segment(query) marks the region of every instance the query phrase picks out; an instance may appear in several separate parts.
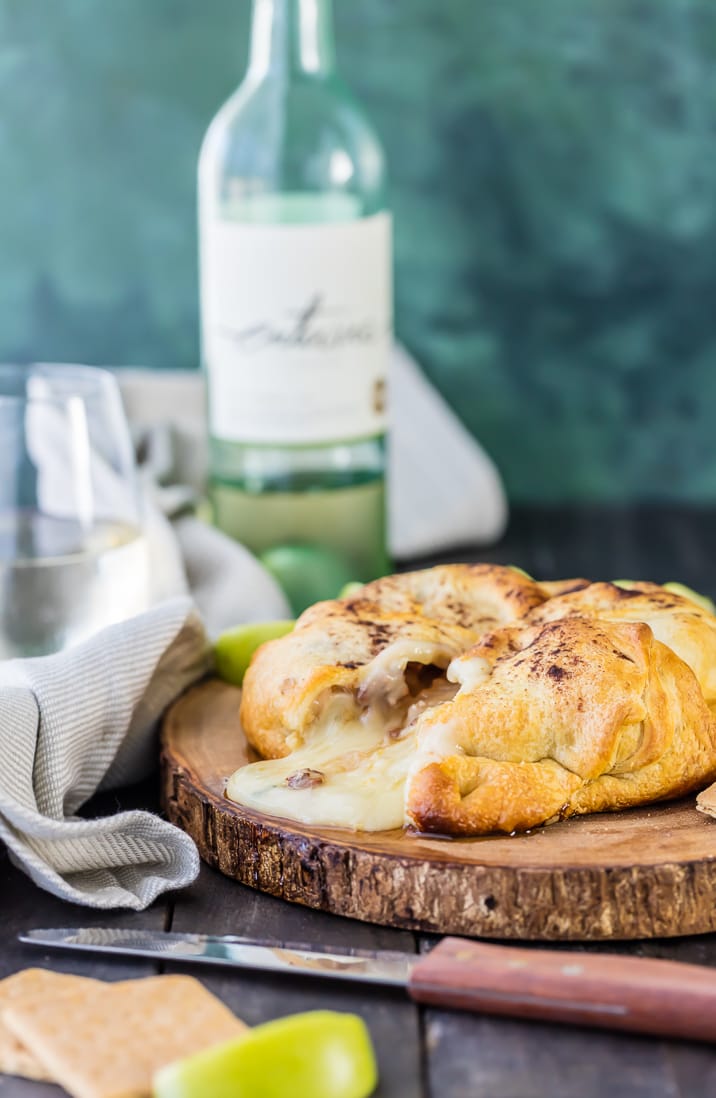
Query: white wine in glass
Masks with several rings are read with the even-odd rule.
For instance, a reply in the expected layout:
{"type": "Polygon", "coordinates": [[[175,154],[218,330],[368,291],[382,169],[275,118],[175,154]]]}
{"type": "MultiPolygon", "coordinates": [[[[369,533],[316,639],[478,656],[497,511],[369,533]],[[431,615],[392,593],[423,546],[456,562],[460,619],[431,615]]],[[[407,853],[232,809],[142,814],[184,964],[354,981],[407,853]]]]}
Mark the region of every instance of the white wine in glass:
{"type": "Polygon", "coordinates": [[[146,610],[149,599],[148,554],[143,534],[132,447],[115,379],[104,370],[58,364],[29,367],[0,366],[0,659],[49,654],[81,641],[100,629],[146,610]]]}

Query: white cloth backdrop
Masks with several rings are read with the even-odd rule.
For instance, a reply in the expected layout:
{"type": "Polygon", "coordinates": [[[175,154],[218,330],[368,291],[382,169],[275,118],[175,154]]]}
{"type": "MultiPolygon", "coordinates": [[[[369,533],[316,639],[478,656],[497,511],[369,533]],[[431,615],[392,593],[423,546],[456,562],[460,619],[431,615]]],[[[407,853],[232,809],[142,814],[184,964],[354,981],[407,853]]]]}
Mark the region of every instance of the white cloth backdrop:
{"type": "MultiPolygon", "coordinates": [[[[465,545],[489,544],[499,538],[507,522],[507,500],[497,468],[478,442],[471,436],[405,350],[397,346],[391,364],[390,395],[391,426],[389,452],[388,498],[390,551],[396,559],[422,556],[465,545]]],[[[206,475],[206,460],[203,379],[199,373],[166,373],[124,369],[116,371],[131,422],[147,428],[170,423],[178,440],[175,475],[177,480],[199,490],[206,475]]]]}

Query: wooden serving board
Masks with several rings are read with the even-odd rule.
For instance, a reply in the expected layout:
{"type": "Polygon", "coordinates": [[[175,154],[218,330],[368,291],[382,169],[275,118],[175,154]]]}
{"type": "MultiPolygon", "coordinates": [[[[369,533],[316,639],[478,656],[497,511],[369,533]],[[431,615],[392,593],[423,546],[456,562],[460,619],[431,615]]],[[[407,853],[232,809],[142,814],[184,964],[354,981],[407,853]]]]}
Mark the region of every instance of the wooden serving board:
{"type": "Polygon", "coordinates": [[[260,814],[228,801],[223,794],[227,777],[248,761],[248,748],[238,723],[239,690],[210,679],[189,691],[167,712],[162,731],[162,792],[167,816],[193,837],[204,860],[239,882],[287,900],[353,918],[402,928],[505,939],[561,940],[616,939],[686,935],[716,930],[716,821],[696,811],[693,799],[636,810],[576,818],[519,836],[460,840],[438,839],[401,831],[373,833],[314,827],[260,814]]]}

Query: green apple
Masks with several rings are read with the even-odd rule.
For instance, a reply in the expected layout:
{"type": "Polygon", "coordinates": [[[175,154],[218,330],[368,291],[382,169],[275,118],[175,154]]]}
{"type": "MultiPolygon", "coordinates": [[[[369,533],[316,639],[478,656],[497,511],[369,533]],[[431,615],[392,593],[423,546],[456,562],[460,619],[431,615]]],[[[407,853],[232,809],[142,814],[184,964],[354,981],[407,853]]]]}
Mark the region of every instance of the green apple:
{"type": "Polygon", "coordinates": [[[365,585],[359,581],[351,581],[346,583],[340,591],[337,597],[340,598],[345,598],[356,594],[363,589],[365,585]]]}
{"type": "Polygon", "coordinates": [[[377,1067],[369,1033],[362,1019],[356,1015],[327,1011],[316,1011],[287,1017],[253,1028],[243,1037],[219,1045],[166,1066],[154,1075],[153,1098],[368,1098],[377,1085],[377,1067]]]}
{"type": "Polygon", "coordinates": [[[260,561],[280,584],[287,596],[293,611],[297,615],[309,606],[318,601],[335,598],[345,585],[354,580],[355,574],[346,560],[337,552],[322,546],[296,544],[272,547],[261,554],[260,561]]]}
{"type": "Polygon", "coordinates": [[[291,620],[280,620],[264,623],[249,623],[237,626],[221,634],[214,645],[214,660],[216,673],[227,682],[240,686],[253,655],[259,646],[268,641],[285,635],[293,629],[295,622],[291,620]]]}
{"type": "Polygon", "coordinates": [[[695,591],[682,583],[676,582],[669,582],[662,585],[664,589],[679,595],[690,600],[712,614],[716,613],[716,607],[712,599],[695,591]]]}

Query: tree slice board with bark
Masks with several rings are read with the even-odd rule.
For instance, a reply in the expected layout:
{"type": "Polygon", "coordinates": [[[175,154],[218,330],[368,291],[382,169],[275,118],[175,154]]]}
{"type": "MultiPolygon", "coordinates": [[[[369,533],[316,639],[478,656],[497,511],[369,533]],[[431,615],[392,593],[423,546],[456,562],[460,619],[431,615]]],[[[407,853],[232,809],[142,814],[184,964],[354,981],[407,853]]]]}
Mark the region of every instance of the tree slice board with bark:
{"type": "Polygon", "coordinates": [[[716,930],[716,821],[695,809],[695,798],[624,811],[574,818],[520,835],[454,840],[399,831],[369,833],[316,827],[262,814],[229,801],[224,794],[227,777],[250,760],[250,751],[238,721],[239,689],[211,678],[188,691],[169,710],[163,722],[161,760],[163,806],[169,818],[193,837],[204,860],[237,881],[288,901],[369,922],[438,933],[506,939],[557,940],[602,940],[687,935],[716,930]]]}

